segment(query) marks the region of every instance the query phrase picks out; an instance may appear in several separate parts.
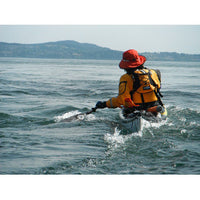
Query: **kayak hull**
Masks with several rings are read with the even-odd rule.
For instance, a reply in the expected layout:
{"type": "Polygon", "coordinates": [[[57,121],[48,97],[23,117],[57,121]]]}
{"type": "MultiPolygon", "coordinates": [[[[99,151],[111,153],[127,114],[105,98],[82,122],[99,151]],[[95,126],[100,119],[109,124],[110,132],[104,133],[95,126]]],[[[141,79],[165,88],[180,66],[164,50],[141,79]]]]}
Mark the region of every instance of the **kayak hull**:
{"type": "Polygon", "coordinates": [[[132,133],[141,131],[142,127],[142,120],[143,120],[141,115],[135,115],[131,117],[127,118],[124,117],[121,111],[120,110],[120,114],[119,114],[121,122],[121,125],[129,131],[132,132],[132,133]]]}
{"type": "Polygon", "coordinates": [[[164,106],[164,109],[162,113],[161,113],[157,116],[153,115],[151,112],[141,111],[137,111],[130,114],[126,118],[123,114],[123,109],[121,110],[119,114],[120,118],[121,125],[127,130],[133,133],[136,132],[138,132],[142,130],[143,120],[146,120],[150,122],[156,122],[158,123],[162,121],[162,120],[166,120],[167,116],[167,110],[164,106]]]}

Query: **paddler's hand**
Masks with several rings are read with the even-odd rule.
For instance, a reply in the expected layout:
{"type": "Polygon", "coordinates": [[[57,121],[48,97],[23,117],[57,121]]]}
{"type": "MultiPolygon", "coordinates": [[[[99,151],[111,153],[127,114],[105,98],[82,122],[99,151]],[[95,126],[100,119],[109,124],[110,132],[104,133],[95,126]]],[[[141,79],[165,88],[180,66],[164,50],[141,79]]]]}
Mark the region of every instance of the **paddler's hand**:
{"type": "Polygon", "coordinates": [[[96,104],[96,108],[101,108],[102,109],[106,107],[107,107],[106,104],[106,102],[105,101],[101,102],[103,101],[98,101],[96,104]]]}

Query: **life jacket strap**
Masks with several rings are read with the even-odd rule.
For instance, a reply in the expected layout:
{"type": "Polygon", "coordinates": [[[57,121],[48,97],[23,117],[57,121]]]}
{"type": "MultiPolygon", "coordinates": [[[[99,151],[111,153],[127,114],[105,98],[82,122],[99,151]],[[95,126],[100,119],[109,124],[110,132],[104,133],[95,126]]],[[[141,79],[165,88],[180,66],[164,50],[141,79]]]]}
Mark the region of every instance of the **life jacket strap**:
{"type": "Polygon", "coordinates": [[[164,106],[162,101],[161,100],[161,99],[157,92],[154,90],[154,92],[157,98],[160,105],[163,106],[164,106]]]}
{"type": "MultiPolygon", "coordinates": [[[[163,96],[160,91],[160,90],[155,82],[152,78],[151,76],[151,72],[148,68],[144,68],[148,70],[148,72],[143,71],[145,70],[139,70],[142,71],[143,75],[148,75],[151,86],[152,84],[155,87],[154,92],[161,106],[163,106],[163,104],[160,97],[164,97],[163,96]]],[[[140,86],[141,86],[139,77],[140,75],[136,73],[133,73],[133,77],[134,81],[133,85],[133,89],[130,93],[132,101],[133,99],[133,95],[137,90],[140,86]]],[[[142,92],[141,94],[142,106],[144,106],[144,98],[142,92]]],[[[157,76],[159,75],[156,72],[157,76]]]]}
{"type": "Polygon", "coordinates": [[[142,92],[141,94],[142,106],[144,106],[144,98],[142,92]]]}
{"type": "Polygon", "coordinates": [[[160,91],[160,90],[159,88],[157,92],[161,98],[162,96],[163,98],[163,96],[160,91]]]}

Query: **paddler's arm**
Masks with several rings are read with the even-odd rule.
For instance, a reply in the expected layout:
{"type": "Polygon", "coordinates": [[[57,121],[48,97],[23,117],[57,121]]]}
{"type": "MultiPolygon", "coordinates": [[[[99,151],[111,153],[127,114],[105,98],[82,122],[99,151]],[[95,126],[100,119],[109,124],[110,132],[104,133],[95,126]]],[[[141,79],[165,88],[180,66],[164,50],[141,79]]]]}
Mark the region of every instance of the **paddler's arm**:
{"type": "Polygon", "coordinates": [[[130,75],[126,74],[125,74],[120,78],[119,87],[119,92],[117,97],[113,97],[107,101],[106,102],[106,107],[111,108],[117,108],[118,106],[120,109],[122,104],[123,106],[126,98],[131,98],[130,94],[131,88],[132,90],[133,81],[130,75]]]}

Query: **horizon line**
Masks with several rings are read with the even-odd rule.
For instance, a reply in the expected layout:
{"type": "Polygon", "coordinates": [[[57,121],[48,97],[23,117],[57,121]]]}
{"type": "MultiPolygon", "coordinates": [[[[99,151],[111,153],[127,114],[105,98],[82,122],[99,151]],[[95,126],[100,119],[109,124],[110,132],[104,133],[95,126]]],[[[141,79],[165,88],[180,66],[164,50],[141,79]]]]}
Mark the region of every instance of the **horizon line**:
{"type": "MultiPolygon", "coordinates": [[[[88,44],[95,45],[102,48],[109,48],[110,50],[123,52],[125,51],[112,49],[110,47],[106,47],[100,46],[96,44],[87,42],[81,42],[74,40],[58,40],[56,41],[40,42],[26,43],[12,42],[8,42],[0,41],[0,43],[13,44],[29,45],[35,45],[42,44],[53,43],[60,42],[71,41],[76,42],[80,44],[88,44]]],[[[148,51],[141,52],[137,51],[140,53],[174,53],[181,54],[196,55],[200,55],[200,53],[184,53],[173,51],[150,51],[152,52],[148,51]]]]}

